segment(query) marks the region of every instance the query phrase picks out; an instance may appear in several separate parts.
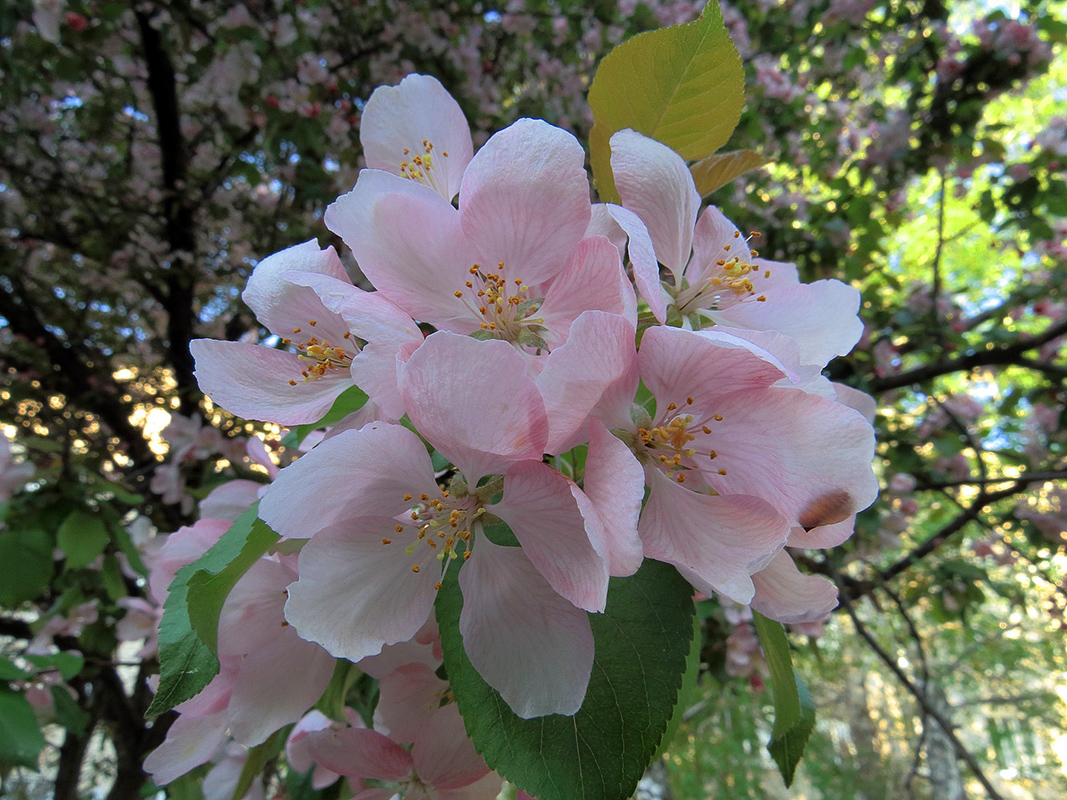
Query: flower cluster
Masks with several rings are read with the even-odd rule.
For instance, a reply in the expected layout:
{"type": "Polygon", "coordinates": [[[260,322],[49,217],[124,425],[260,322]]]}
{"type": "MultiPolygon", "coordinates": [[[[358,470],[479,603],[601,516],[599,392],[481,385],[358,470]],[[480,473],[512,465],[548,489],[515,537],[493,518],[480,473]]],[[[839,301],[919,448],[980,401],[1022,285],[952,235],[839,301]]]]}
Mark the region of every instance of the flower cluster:
{"type": "MultiPolygon", "coordinates": [[[[669,148],[631,130],[611,137],[612,165],[621,205],[592,205],[583,148],[571,134],[538,120],[522,119],[494,135],[475,153],[464,113],[435,79],[411,74],[397,86],[377,89],[362,112],[361,136],[367,163],[353,189],[327,208],[325,224],[342,238],[375,291],[354,287],[335,251],[305,242],[261,261],[243,297],[273,335],[266,345],[198,340],[192,344],[200,386],[220,405],[239,416],[289,425],[318,423],[339,395],[354,384],[369,398],[360,411],[336,424],[312,450],[279,472],[260,502],[259,517],[300,550],[298,560],[261,568],[285,600],[284,623],[337,658],[358,662],[414,638],[424,629],[446,574],[455,570],[464,601],[459,630],[471,664],[521,718],[576,713],[583,702],[595,655],[589,615],[604,611],[610,577],[632,575],[647,557],[670,563],[700,592],[718,595],[787,623],[821,619],[837,602],[832,583],[800,572],[785,548],[837,546],[852,533],[855,514],[875,499],[870,399],[821,376],[829,359],[847,353],[862,334],[856,290],[835,280],[801,284],[794,265],[759,258],[756,234],[744,235],[715,207],[704,208],[685,162],[669,148]]],[[[413,730],[414,751],[397,751],[395,773],[419,764],[419,740],[413,730]]],[[[331,745],[370,738],[354,728],[331,733],[331,745]]],[[[319,741],[327,728],[308,723],[307,741],[319,741]]]]}

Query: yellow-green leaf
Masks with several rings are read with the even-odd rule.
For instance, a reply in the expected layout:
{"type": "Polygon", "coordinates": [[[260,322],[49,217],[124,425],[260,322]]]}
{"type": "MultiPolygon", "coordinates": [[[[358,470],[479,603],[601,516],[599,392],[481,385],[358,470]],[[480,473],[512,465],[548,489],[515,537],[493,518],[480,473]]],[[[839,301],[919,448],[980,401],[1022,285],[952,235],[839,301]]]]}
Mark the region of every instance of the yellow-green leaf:
{"type": "Polygon", "coordinates": [[[700,196],[705,197],[729,183],[748,170],[764,165],[769,161],[759,153],[752,150],[746,149],[713,154],[691,165],[690,170],[700,196]]]}
{"type": "Polygon", "coordinates": [[[686,160],[702,159],[725,145],[737,124],[744,104],[744,75],[739,55],[725,28],[716,0],[711,0],[699,19],[689,23],[640,34],[621,44],[601,61],[588,96],[595,123],[590,136],[591,161],[601,200],[618,201],[611,174],[609,140],[613,133],[630,127],[671,147],[686,160]]]}

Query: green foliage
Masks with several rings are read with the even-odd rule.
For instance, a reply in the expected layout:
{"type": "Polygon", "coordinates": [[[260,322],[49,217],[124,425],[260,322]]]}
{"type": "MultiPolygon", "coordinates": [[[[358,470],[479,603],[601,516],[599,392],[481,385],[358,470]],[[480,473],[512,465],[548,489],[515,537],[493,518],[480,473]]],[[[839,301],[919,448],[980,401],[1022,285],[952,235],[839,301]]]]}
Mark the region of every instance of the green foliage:
{"type": "Polygon", "coordinates": [[[78,509],[70,513],[60,525],[56,533],[57,545],[66,555],[66,569],[76,569],[85,567],[104,551],[110,539],[106,526],[101,518],[97,515],[78,509]]]}
{"type": "Polygon", "coordinates": [[[754,150],[737,150],[723,153],[714,153],[692,164],[690,168],[697,190],[702,197],[706,197],[729,183],[749,170],[762,166],[767,163],[767,159],[754,150]]]}
{"type": "Polygon", "coordinates": [[[20,526],[16,528],[9,525],[0,534],[0,606],[13,607],[36,598],[47,588],[53,576],[52,537],[44,530],[34,527],[20,526]]]}
{"type": "Polygon", "coordinates": [[[670,146],[686,160],[701,159],[715,152],[729,140],[744,106],[743,69],[736,49],[725,29],[717,2],[710,2],[699,19],[689,23],[638,35],[617,47],[602,60],[588,94],[595,121],[589,141],[592,168],[598,191],[603,201],[618,202],[610,165],[610,136],[629,127],[670,146]]]}
{"type": "Polygon", "coordinates": [[[781,624],[753,612],[754,623],[771,670],[774,697],[775,719],[768,750],[777,764],[787,787],[792,784],[796,767],[803,755],[806,743],[815,725],[815,709],[805,685],[794,673],[788,640],[781,624]]]}
{"type": "Polygon", "coordinates": [[[670,565],[648,560],[632,578],[611,578],[606,613],[589,615],[597,651],[585,702],[573,717],[554,715],[527,720],[520,719],[474,669],[464,651],[458,623],[463,604],[456,571],[450,571],[438,596],[436,608],[448,678],[469,736],[490,767],[540,800],[624,800],[632,793],[663,736],[678,698],[693,629],[692,589],[670,565]]]}
{"type": "Polygon", "coordinates": [[[244,573],[279,537],[256,517],[258,502],[238,518],[217,543],[196,561],[180,569],[170,587],[160,628],[160,660],[161,668],[159,688],[148,710],[149,715],[159,714],[194,696],[205,687],[218,672],[219,664],[216,654],[218,618],[226,597],[244,573]]]}
{"type": "Polygon", "coordinates": [[[312,431],[333,425],[350,414],[362,408],[368,400],[368,396],[356,386],[351,386],[343,391],[336,399],[327,414],[317,422],[297,426],[283,439],[283,444],[287,447],[298,447],[312,431]]]}
{"type": "Polygon", "coordinates": [[[21,693],[16,693],[0,686],[0,770],[15,766],[22,766],[36,768],[38,755],[43,747],[45,742],[37,721],[33,708],[21,693]]]}

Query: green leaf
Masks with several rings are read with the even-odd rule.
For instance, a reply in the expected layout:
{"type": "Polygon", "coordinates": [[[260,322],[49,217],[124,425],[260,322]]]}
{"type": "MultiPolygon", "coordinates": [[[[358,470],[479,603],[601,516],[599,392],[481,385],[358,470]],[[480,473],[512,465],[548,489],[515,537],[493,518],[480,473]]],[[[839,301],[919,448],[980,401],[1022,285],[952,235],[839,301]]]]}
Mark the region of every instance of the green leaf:
{"type": "Polygon", "coordinates": [[[726,30],[717,2],[709,2],[700,18],[689,23],[640,34],[616,47],[601,61],[588,95],[595,122],[590,135],[591,160],[597,188],[602,200],[612,202],[618,199],[611,173],[609,140],[613,133],[630,127],[671,147],[686,160],[702,159],[722,147],[729,139],[739,119],[744,103],[744,71],[735,46],[726,30]]]}
{"type": "Polygon", "coordinates": [[[84,734],[91,719],[89,712],[79,707],[78,703],[70,694],[64,686],[52,685],[50,689],[53,701],[53,705],[56,722],[75,735],[84,734]]]}
{"type": "Polygon", "coordinates": [[[45,742],[32,707],[22,694],[5,691],[0,691],[0,765],[7,767],[12,766],[23,766],[32,769],[37,768],[39,754],[45,742]]]}
{"type": "Polygon", "coordinates": [[[281,538],[263,522],[256,518],[258,503],[243,514],[207,553],[193,565],[197,570],[188,578],[188,612],[192,628],[203,642],[216,654],[219,617],[224,603],[233,587],[249,568],[281,538]]]}
{"type": "Polygon", "coordinates": [[[85,567],[104,551],[110,539],[107,528],[103,520],[97,515],[79,509],[70,513],[60,525],[57,531],[57,547],[66,554],[66,570],[85,567]]]}
{"type": "Polygon", "coordinates": [[[70,680],[80,673],[85,663],[84,657],[78,653],[66,652],[60,652],[55,654],[41,655],[24,655],[27,662],[37,667],[38,671],[53,670],[58,671],[63,680],[70,680]]]}
{"type": "Polygon", "coordinates": [[[30,677],[31,673],[29,673],[17,666],[7,658],[0,656],[0,680],[5,681],[10,681],[24,679],[30,677]]]}
{"type": "Polygon", "coordinates": [[[706,197],[718,189],[726,185],[747,171],[768,163],[768,159],[756,151],[744,149],[710,155],[691,165],[690,170],[701,198],[706,197]]]}
{"type": "Polygon", "coordinates": [[[659,758],[663,756],[677,732],[683,720],[685,712],[691,703],[697,698],[698,681],[700,673],[701,660],[700,655],[703,643],[702,627],[701,623],[702,617],[696,612],[693,618],[693,636],[686,662],[686,668],[674,710],[655,756],[659,758]]]}
{"type": "Polygon", "coordinates": [[[250,749],[232,796],[232,800],[240,800],[246,795],[257,775],[261,773],[268,762],[278,754],[284,741],[284,737],[280,736],[278,732],[274,732],[265,742],[250,749]]]}
{"type": "Polygon", "coordinates": [[[256,520],[257,503],[239,517],[215,545],[196,561],[180,569],[170,587],[160,626],[160,684],[154,699],[146,714],[153,716],[170,709],[200,692],[219,671],[219,662],[213,650],[216,645],[218,614],[229,590],[247,567],[277,540],[278,536],[256,520]],[[235,561],[240,563],[231,573],[225,570],[235,561]],[[195,577],[195,584],[191,590],[190,583],[195,577]]]}
{"type": "Polygon", "coordinates": [[[782,624],[768,619],[753,611],[755,626],[771,672],[775,711],[775,718],[768,750],[777,765],[787,787],[792,784],[796,767],[802,757],[806,743],[814,727],[815,719],[815,709],[807,689],[794,672],[787,638],[782,624]]]}
{"type": "Polygon", "coordinates": [[[14,529],[10,528],[0,533],[0,606],[10,608],[36,598],[46,590],[52,578],[54,569],[52,550],[48,536],[42,531],[34,529],[14,529]]]}
{"type": "Polygon", "coordinates": [[[450,570],[435,604],[446,670],[469,736],[492,769],[540,800],[617,800],[631,795],[661,741],[678,696],[693,630],[692,589],[673,567],[647,558],[639,572],[628,578],[611,578],[606,613],[589,615],[597,650],[585,702],[573,717],[554,715],[526,720],[515,715],[496,691],[487,685],[466,657],[458,625],[463,603],[456,570],[450,570]]]}
{"type": "Polygon", "coordinates": [[[282,444],[287,447],[298,447],[312,431],[334,424],[350,414],[361,409],[368,399],[367,395],[356,386],[351,386],[340,394],[336,399],[331,408],[323,418],[317,422],[297,426],[283,439],[282,444]]]}

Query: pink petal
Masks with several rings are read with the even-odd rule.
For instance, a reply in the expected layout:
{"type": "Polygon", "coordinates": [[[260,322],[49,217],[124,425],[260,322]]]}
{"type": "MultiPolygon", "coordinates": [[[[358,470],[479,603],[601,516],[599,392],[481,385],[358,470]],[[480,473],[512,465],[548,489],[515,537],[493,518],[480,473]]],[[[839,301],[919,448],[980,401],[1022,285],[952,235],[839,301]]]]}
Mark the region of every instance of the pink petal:
{"type": "Polygon", "coordinates": [[[483,536],[477,542],[477,552],[460,570],[459,581],[465,601],[459,622],[465,650],[471,662],[488,684],[497,690],[515,713],[525,719],[555,713],[573,716],[582,705],[593,665],[594,643],[587,615],[556,594],[519,548],[496,546],[483,536]]]}
{"type": "Polygon", "coordinates": [[[583,441],[586,420],[593,414],[601,418],[628,422],[630,409],[638,384],[634,323],[623,316],[596,311],[588,311],[579,316],[566,343],[548,356],[536,383],[543,399],[548,418],[550,434],[544,451],[555,454],[567,451],[583,441]]]}
{"type": "MultiPolygon", "coordinates": [[[[490,772],[478,781],[458,789],[438,789],[438,800],[496,800],[501,791],[504,779],[496,773],[490,772]]],[[[516,793],[516,800],[533,800],[524,792],[520,790],[516,793]]]]}
{"type": "Polygon", "coordinates": [[[307,367],[296,354],[249,343],[197,339],[189,344],[196,363],[195,376],[202,391],[216,403],[234,415],[247,419],[275,422],[286,426],[316,422],[328,412],[337,396],[353,384],[348,370],[329,372],[320,378],[305,380],[303,373],[307,367]]]}
{"type": "Polygon", "coordinates": [[[306,772],[312,768],[314,762],[308,750],[308,740],[311,734],[330,729],[333,725],[333,721],[318,710],[312,710],[307,713],[292,729],[287,739],[285,747],[287,760],[291,768],[298,772],[306,772]]]}
{"type": "Polygon", "coordinates": [[[464,176],[460,196],[460,212],[464,232],[478,253],[482,263],[493,267],[503,261],[503,272],[510,278],[520,278],[529,285],[539,284],[555,276],[564,266],[573,247],[583,236],[590,220],[591,208],[584,150],[573,136],[540,120],[522,119],[492,136],[473,158],[464,176]]]}
{"type": "Polygon", "coordinates": [[[395,741],[406,744],[414,742],[431,718],[441,710],[442,699],[449,690],[449,684],[436,676],[433,668],[425,664],[414,663],[405,665],[383,677],[379,683],[380,697],[374,713],[375,728],[384,731],[395,741]]]}
{"type": "Polygon", "coordinates": [[[454,292],[465,288],[464,282],[470,278],[469,268],[478,260],[464,238],[459,214],[448,201],[426,186],[377,170],[362,170],[353,190],[339,198],[327,208],[324,219],[330,230],[342,237],[352,251],[365,275],[383,295],[412,317],[442,327],[459,326],[460,332],[467,333],[477,328],[473,312],[454,292]]]}
{"type": "Polygon", "coordinates": [[[410,773],[413,763],[411,755],[399,745],[376,731],[360,728],[347,728],[340,730],[326,730],[308,735],[308,752],[318,764],[336,773],[350,778],[395,781],[402,779],[410,773]]]}
{"type": "Polygon", "coordinates": [[[709,594],[714,591],[744,605],[750,602],[754,592],[750,575],[763,568],[784,545],[789,531],[788,522],[764,501],[752,496],[714,496],[699,494],[674,483],[656,469],[648,468],[646,473],[651,491],[639,524],[645,555],[675,565],[699,591],[709,594]]]}
{"type": "Polygon", "coordinates": [[[397,516],[412,506],[404,496],[438,492],[429,457],[423,444],[415,434],[399,425],[373,423],[357,431],[346,431],[319,444],[313,451],[282,470],[262,499],[259,510],[260,517],[278,533],[295,538],[308,538],[320,529],[357,515],[397,516]]]}
{"type": "Polygon", "coordinates": [[[614,134],[610,139],[612,172],[624,207],[637,214],[648,229],[659,261],[674,275],[676,285],[680,284],[683,270],[690,257],[694,229],[701,202],[690,172],[683,159],[667,146],[632,130],[624,130],[614,134]]]}
{"type": "Polygon", "coordinates": [[[360,125],[360,139],[368,167],[401,175],[401,165],[408,161],[407,174],[419,168],[409,164],[416,155],[425,158],[427,146],[432,148],[430,166],[423,165],[419,171],[427,177],[425,182],[450,202],[459,189],[463,174],[474,153],[468,122],[458,104],[436,79],[428,75],[410,74],[396,86],[380,86],[375,89],[363,110],[360,125]]]}
{"type": "Polygon", "coordinates": [[[534,383],[528,378],[525,360],[510,344],[497,340],[481,341],[446,332],[437,332],[428,337],[400,370],[400,390],[410,419],[423,436],[461,471],[471,486],[484,475],[504,473],[511,464],[523,460],[541,460],[548,433],[548,422],[542,399],[534,383]]]}
{"type": "Polygon", "coordinates": [[[242,294],[242,299],[252,309],[260,323],[279,336],[291,336],[292,328],[304,326],[311,320],[320,320],[328,313],[315,292],[292,283],[285,275],[292,271],[318,273],[345,283],[352,283],[332,246],[320,250],[316,241],[311,240],[263,258],[256,266],[242,294]]]}
{"type": "Polygon", "coordinates": [[[642,467],[628,447],[609,432],[603,424],[595,420],[591,423],[588,455],[585,466],[584,490],[600,515],[605,535],[609,564],[609,571],[612,576],[627,576],[636,572],[643,560],[643,547],[638,532],[638,522],[644,495],[645,480],[642,467]]]}
{"type": "Polygon", "coordinates": [[[628,252],[637,291],[648,304],[656,319],[662,324],[666,320],[667,308],[672,298],[661,283],[659,262],[651,238],[645,225],[637,215],[622,206],[609,204],[607,207],[612,217],[625,232],[628,238],[628,252]]]}
{"type": "Polygon", "coordinates": [[[794,389],[774,387],[764,390],[737,392],[715,400],[714,406],[723,421],[712,423],[711,440],[718,455],[713,463],[704,458],[705,477],[713,488],[724,494],[750,494],[763,498],[789,519],[792,525],[810,528],[841,522],[872,503],[879,489],[871,467],[874,450],[874,432],[870,425],[856,412],[832,400],[794,389]]]}
{"type": "Polygon", "coordinates": [[[609,574],[603,527],[593,505],[577,486],[555,470],[539,461],[526,461],[513,466],[506,472],[503,499],[489,510],[508,524],[529,559],[556,592],[579,608],[600,613],[605,609],[609,574]]]}
{"type": "Polygon", "coordinates": [[[361,670],[375,678],[381,679],[405,665],[419,664],[428,666],[432,672],[441,666],[436,624],[432,615],[412,640],[383,647],[380,654],[362,659],[358,664],[361,670]],[[432,628],[433,637],[431,641],[423,641],[424,634],[432,628]]]}
{"type": "Polygon", "coordinates": [[[411,555],[405,554],[405,543],[415,540],[416,529],[410,528],[400,535],[394,530],[395,520],[381,517],[361,517],[321,530],[301,550],[299,561],[300,580],[290,586],[284,615],[303,638],[320,644],[334,656],[355,661],[380,652],[383,645],[407,641],[422,627],[434,602],[441,569],[432,549],[419,547],[411,555]],[[393,539],[391,544],[382,544],[383,539],[393,539]]]}
{"type": "MultiPolygon", "coordinates": [[[[716,206],[707,206],[696,221],[692,244],[693,255],[685,271],[685,276],[691,284],[703,284],[711,274],[718,274],[722,270],[715,262],[730,255],[730,251],[723,250],[724,245],[729,245],[733,250],[743,240],[736,226],[716,206]]],[[[745,244],[746,251],[749,245],[745,244]]]]}
{"type": "Polygon", "coordinates": [[[219,620],[219,656],[244,656],[269,645],[280,636],[286,626],[283,610],[286,599],[286,587],[298,578],[295,571],[280,562],[267,558],[261,558],[254,563],[233,587],[226,599],[219,620]]]}
{"type": "Polygon", "coordinates": [[[791,532],[788,543],[790,547],[800,548],[817,549],[836,547],[851,537],[854,532],[856,517],[852,515],[841,521],[825,525],[821,525],[806,529],[799,527],[794,527],[791,532]]]}
{"type": "Polygon", "coordinates": [[[771,354],[742,339],[713,331],[694,332],[666,326],[654,326],[645,331],[638,357],[642,379],[655,396],[661,407],[672,401],[680,406],[691,396],[699,407],[712,407],[719,396],[740,390],[768,387],[784,376],[785,370],[771,354]]]}
{"type": "Polygon", "coordinates": [[[237,479],[220,485],[213,489],[205,499],[200,502],[199,509],[202,517],[212,519],[234,521],[258,499],[260,490],[265,488],[265,484],[249,480],[237,479]]]}
{"type": "Polygon", "coordinates": [[[156,785],[166,785],[192,769],[209,761],[226,737],[227,723],[225,711],[206,717],[179,716],[168,731],[165,741],[147,756],[144,762],[144,770],[151,775],[156,785]]]}
{"type": "Polygon", "coordinates": [[[752,609],[767,617],[789,624],[823,620],[837,605],[838,590],[832,582],[821,576],[803,574],[798,570],[789,554],[783,550],[762,570],[751,577],[755,586],[755,595],[751,603],[752,609]]]}
{"type": "Polygon", "coordinates": [[[813,283],[781,286],[766,289],[766,302],[743,302],[713,313],[712,317],[721,324],[758,329],[770,329],[778,331],[796,340],[800,347],[802,363],[824,365],[837,355],[846,355],[855,346],[863,332],[863,324],[857,315],[860,299],[859,293],[854,287],[836,280],[821,280],[813,283]]]}
{"type": "Polygon", "coordinates": [[[633,288],[623,269],[618,249],[603,237],[592,237],[581,240],[571,255],[566,267],[551,283],[537,315],[544,319],[548,333],[545,340],[552,351],[567,340],[573,322],[586,310],[595,310],[623,316],[635,326],[637,319],[637,303],[633,288]]]}
{"type": "MultiPolygon", "coordinates": [[[[242,660],[228,710],[231,734],[235,740],[248,746],[258,745],[276,730],[299,719],[320,697],[331,680],[336,663],[333,657],[319,646],[300,638],[291,627],[285,627],[281,634],[266,646],[249,653],[242,660]]],[[[286,624],[279,616],[278,625],[286,624]]]]}
{"type": "Polygon", "coordinates": [[[470,785],[485,776],[490,771],[467,736],[462,719],[455,704],[451,703],[438,709],[425,723],[411,751],[416,772],[421,780],[438,789],[456,789],[470,785]]]}
{"type": "MultiPolygon", "coordinates": [[[[598,236],[603,236],[609,239],[621,255],[625,252],[627,234],[613,218],[607,204],[603,203],[593,203],[591,211],[592,211],[589,225],[586,230],[585,237],[598,236]]],[[[651,240],[649,244],[651,249],[651,240]]]]}
{"type": "Polygon", "coordinates": [[[843,404],[857,411],[873,425],[877,414],[877,400],[867,393],[840,383],[833,383],[836,399],[843,404]]]}
{"type": "Polygon", "coordinates": [[[204,518],[190,526],[184,526],[174,533],[167,536],[162,546],[150,560],[149,594],[161,606],[168,594],[169,586],[180,568],[195,561],[214,545],[229,528],[231,524],[228,520],[218,520],[204,518]]]}

